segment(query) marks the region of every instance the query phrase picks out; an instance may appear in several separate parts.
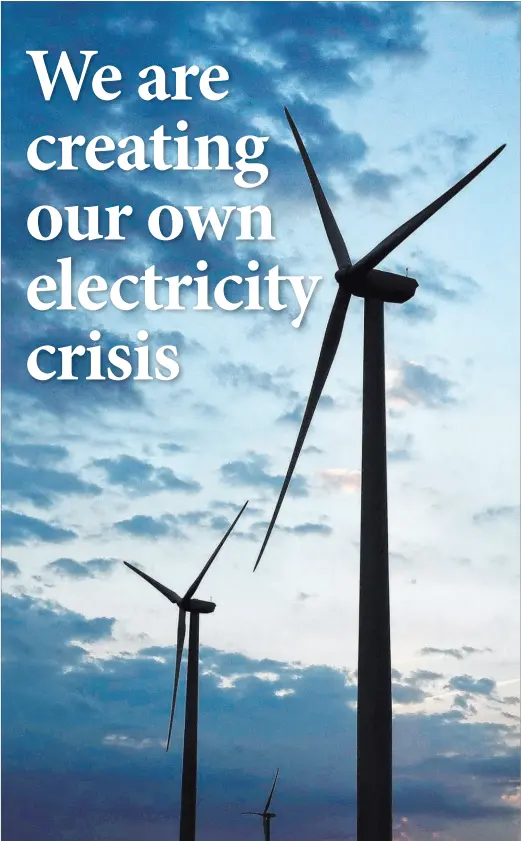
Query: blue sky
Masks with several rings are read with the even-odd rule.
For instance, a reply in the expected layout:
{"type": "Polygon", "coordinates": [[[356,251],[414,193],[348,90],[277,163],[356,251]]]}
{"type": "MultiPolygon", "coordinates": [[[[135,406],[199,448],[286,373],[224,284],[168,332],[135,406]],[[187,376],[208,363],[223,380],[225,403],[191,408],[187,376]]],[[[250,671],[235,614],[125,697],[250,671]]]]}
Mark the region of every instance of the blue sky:
{"type": "Polygon", "coordinates": [[[397,840],[511,841],[518,836],[519,618],[519,123],[518,8],[516,3],[42,3],[3,3],[3,649],[4,832],[13,839],[170,839],[177,823],[180,764],[180,718],[170,755],[164,753],[176,619],[169,605],[124,568],[122,560],[135,562],[176,590],[186,590],[245,498],[251,506],[199,592],[218,606],[202,623],[200,839],[243,839],[261,831],[238,813],[261,806],[276,766],[281,767],[274,831],[279,839],[346,839],[354,828],[362,303],[352,302],[342,343],[293,485],[260,568],[251,571],[291,449],[335,289],[333,260],[282,109],[288,106],[298,124],[355,259],[505,141],[508,147],[492,166],[383,264],[392,271],[407,268],[420,285],[413,303],[386,311],[392,628],[395,716],[395,807],[397,840]],[[34,312],[26,300],[27,285],[65,256],[73,256],[76,282],[97,271],[110,281],[155,263],[163,275],[194,272],[196,259],[206,259],[215,278],[246,271],[247,260],[321,279],[298,330],[291,298],[282,312],[147,312],[34,312]],[[236,188],[231,173],[92,172],[33,172],[26,161],[26,147],[38,134],[147,135],[160,125],[174,129],[178,119],[187,119],[194,136],[214,131],[234,140],[248,133],[269,136],[264,157],[271,173],[263,186],[247,191],[236,188]],[[35,346],[80,344],[94,328],[102,332],[106,346],[132,341],[143,327],[157,344],[176,343],[182,372],[174,382],[36,382],[27,375],[26,358],[35,346]],[[227,233],[221,243],[187,236],[165,244],[146,235],[146,213],[159,204],[235,205],[264,204],[272,210],[275,241],[242,243],[227,233]],[[99,50],[101,62],[122,68],[124,93],[113,103],[100,103],[86,90],[75,104],[62,87],[45,103],[26,49],[50,51],[99,50]],[[26,217],[34,205],[133,205],[126,243],[36,242],[27,232],[26,217]],[[138,70],[155,63],[167,67],[220,64],[230,70],[229,96],[221,102],[143,102],[134,94],[138,70]]]}

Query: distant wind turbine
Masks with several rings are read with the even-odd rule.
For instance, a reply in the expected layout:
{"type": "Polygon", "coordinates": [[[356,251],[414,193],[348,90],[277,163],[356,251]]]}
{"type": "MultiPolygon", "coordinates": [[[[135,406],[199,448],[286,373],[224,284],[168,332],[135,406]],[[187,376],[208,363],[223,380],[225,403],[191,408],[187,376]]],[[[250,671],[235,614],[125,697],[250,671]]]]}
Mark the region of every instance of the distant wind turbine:
{"type": "Polygon", "coordinates": [[[279,774],[279,770],[278,768],[267,800],[263,812],[243,812],[242,815],[251,815],[260,816],[262,819],[264,834],[264,841],[270,841],[270,829],[271,831],[270,823],[272,819],[276,817],[276,813],[270,812],[270,808],[273,797],[279,774]]]}
{"type": "Polygon", "coordinates": [[[138,568],[125,561],[125,565],[145,580],[161,593],[173,604],[179,608],[179,613],[174,684],[166,749],[169,749],[179,683],[180,671],[186,631],[186,613],[190,614],[186,693],[185,724],[184,737],[179,841],[195,841],[197,793],[198,708],[199,650],[199,618],[201,613],[213,613],[216,607],[214,603],[193,598],[204,577],[248,504],[246,502],[198,576],[182,597],[175,592],[157,581],[138,568]]]}
{"type": "Polygon", "coordinates": [[[340,342],[351,294],[364,298],[363,416],[361,510],[357,740],[357,841],[392,841],[392,715],[388,547],[384,325],[384,302],[404,303],[414,296],[418,283],[412,277],[376,270],[376,266],[488,166],[505,149],[502,145],[455,185],[387,237],[357,263],[352,264],[348,251],[296,126],[289,112],[284,110],[308,174],[325,230],[338,266],[335,276],[339,285],[324,336],[315,373],[297,439],[280,493],[254,568],[259,564],[273,529],[340,342]]]}

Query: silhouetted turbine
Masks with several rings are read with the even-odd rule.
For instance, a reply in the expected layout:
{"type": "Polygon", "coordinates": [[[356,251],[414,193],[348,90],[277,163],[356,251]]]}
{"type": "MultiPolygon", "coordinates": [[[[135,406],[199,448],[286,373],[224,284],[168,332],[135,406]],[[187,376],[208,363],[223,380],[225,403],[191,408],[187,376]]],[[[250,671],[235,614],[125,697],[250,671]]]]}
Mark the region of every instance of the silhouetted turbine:
{"type": "Polygon", "coordinates": [[[375,269],[377,265],[489,165],[503,149],[504,144],[451,188],[387,237],[353,266],[347,249],[302,140],[289,112],[284,109],[304,163],[338,268],[335,276],[339,285],[325,332],[314,377],[296,442],[278,499],[254,568],[259,564],[273,529],[338,348],[351,295],[364,297],[363,429],[362,454],[358,688],[357,803],[357,841],[392,841],[392,724],[387,505],[384,329],[384,302],[404,303],[413,296],[418,285],[415,279],[375,269]]]}
{"type": "Polygon", "coordinates": [[[216,607],[214,603],[193,598],[204,577],[248,504],[246,502],[198,576],[182,598],[174,591],[160,583],[133,565],[125,561],[125,565],[145,580],[180,609],[177,632],[177,646],[173,692],[166,749],[169,749],[179,683],[180,671],[186,631],[186,613],[190,614],[185,717],[179,841],[194,841],[196,824],[197,784],[198,709],[199,633],[199,614],[204,613],[212,613],[216,607]]]}
{"type": "Polygon", "coordinates": [[[269,811],[277,782],[279,773],[279,769],[278,768],[267,800],[263,812],[243,812],[242,815],[251,815],[260,816],[262,819],[264,834],[264,841],[270,841],[270,821],[277,816],[275,813],[269,811]]]}

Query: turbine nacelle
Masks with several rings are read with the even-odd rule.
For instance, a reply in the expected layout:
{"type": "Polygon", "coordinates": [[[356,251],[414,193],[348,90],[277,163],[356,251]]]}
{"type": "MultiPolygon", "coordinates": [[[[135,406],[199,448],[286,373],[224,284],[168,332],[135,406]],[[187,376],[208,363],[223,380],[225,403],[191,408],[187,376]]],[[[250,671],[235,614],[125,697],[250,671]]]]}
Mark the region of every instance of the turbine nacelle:
{"type": "Polygon", "coordinates": [[[215,612],[216,604],[210,601],[206,601],[193,598],[186,601],[182,600],[179,606],[184,610],[189,613],[209,614],[215,612]]]}
{"type": "Polygon", "coordinates": [[[357,264],[350,266],[340,267],[335,274],[336,281],[351,294],[365,299],[374,298],[385,302],[401,304],[406,302],[413,297],[419,284],[413,277],[375,269],[367,271],[363,267],[357,271],[357,264]]]}

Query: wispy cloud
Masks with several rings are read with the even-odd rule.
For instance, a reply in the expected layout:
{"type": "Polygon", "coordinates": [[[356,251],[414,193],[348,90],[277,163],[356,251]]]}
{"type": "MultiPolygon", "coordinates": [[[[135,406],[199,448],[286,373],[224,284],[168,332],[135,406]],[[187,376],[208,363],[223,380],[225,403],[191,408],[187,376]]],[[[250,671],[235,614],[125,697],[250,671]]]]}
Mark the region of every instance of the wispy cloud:
{"type": "Polygon", "coordinates": [[[391,201],[396,191],[402,185],[402,178],[396,174],[383,172],[377,169],[366,169],[359,172],[353,179],[351,183],[353,191],[358,198],[366,199],[370,198],[385,202],[391,201]]]}
{"type": "Polygon", "coordinates": [[[472,695],[481,695],[490,696],[496,691],[496,682],[489,678],[481,678],[477,679],[467,675],[461,675],[451,678],[447,684],[448,690],[457,690],[472,695]]]}
{"type": "Polygon", "coordinates": [[[40,508],[50,509],[58,500],[74,495],[79,496],[98,496],[102,493],[100,486],[82,479],[75,473],[57,470],[40,466],[32,466],[4,460],[2,472],[4,498],[7,503],[14,504],[28,501],[40,508]]]}
{"type": "Polygon", "coordinates": [[[329,468],[319,472],[318,476],[326,490],[333,491],[340,491],[351,492],[359,490],[361,483],[361,474],[360,470],[351,470],[343,468],[329,468]]]}
{"type": "Polygon", "coordinates": [[[390,404],[399,407],[406,405],[437,409],[451,405],[457,401],[453,393],[455,388],[455,383],[448,379],[430,370],[426,367],[416,362],[402,361],[398,367],[389,371],[387,393],[390,404]]]}
{"type": "Polygon", "coordinates": [[[97,459],[92,462],[94,466],[103,470],[109,484],[121,487],[126,492],[132,494],[149,494],[165,490],[182,492],[191,494],[198,493],[202,487],[200,483],[193,479],[183,479],[179,477],[168,467],[156,467],[149,463],[130,455],[121,455],[117,457],[97,459]]]}
{"type": "Polygon", "coordinates": [[[480,525],[504,521],[516,521],[519,519],[520,511],[520,505],[500,505],[498,506],[492,506],[475,513],[473,516],[474,523],[480,525]]]}
{"type": "Polygon", "coordinates": [[[178,540],[182,540],[186,539],[186,535],[179,527],[179,519],[174,515],[164,514],[157,517],[149,515],[135,515],[128,519],[118,521],[114,524],[114,528],[122,533],[134,536],[152,540],[167,536],[178,540]]]}
{"type": "Polygon", "coordinates": [[[438,655],[451,657],[458,660],[462,660],[473,654],[491,652],[491,648],[477,648],[465,645],[458,648],[442,648],[427,646],[422,648],[419,653],[423,656],[438,655]]]}
{"type": "Polygon", "coordinates": [[[20,567],[16,562],[2,556],[1,561],[1,567],[2,577],[13,577],[15,578],[20,576],[20,567]]]}
{"type": "MultiPolygon", "coordinates": [[[[243,459],[223,464],[220,468],[220,473],[223,480],[229,484],[239,486],[247,486],[255,488],[265,488],[275,491],[279,490],[284,478],[281,474],[273,474],[269,472],[270,459],[265,455],[252,452],[243,459]]],[[[303,476],[296,474],[293,478],[288,492],[296,496],[308,496],[308,482],[303,476]]]]}
{"type": "Polygon", "coordinates": [[[81,580],[88,578],[95,578],[104,576],[113,571],[118,562],[114,559],[106,558],[97,558],[86,561],[80,562],[73,559],[64,557],[65,558],[59,558],[46,564],[45,568],[59,576],[65,578],[81,580]]]}
{"type": "Polygon", "coordinates": [[[2,509],[3,541],[5,545],[23,545],[35,541],[40,541],[46,543],[63,543],[78,537],[77,533],[70,529],[63,528],[57,524],[7,509],[2,509]]]}

